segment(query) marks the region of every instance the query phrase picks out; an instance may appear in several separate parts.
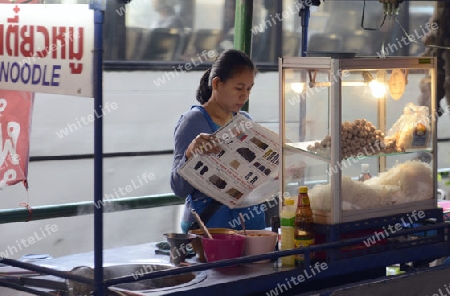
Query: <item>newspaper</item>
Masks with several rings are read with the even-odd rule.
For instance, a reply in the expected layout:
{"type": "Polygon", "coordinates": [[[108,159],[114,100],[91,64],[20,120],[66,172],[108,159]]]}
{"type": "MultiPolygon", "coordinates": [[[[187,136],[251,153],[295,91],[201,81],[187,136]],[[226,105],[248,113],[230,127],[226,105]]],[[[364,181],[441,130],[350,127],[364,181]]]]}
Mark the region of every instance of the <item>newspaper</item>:
{"type": "Polygon", "coordinates": [[[179,174],[194,187],[208,196],[232,208],[240,208],[258,204],[274,198],[279,189],[278,175],[281,162],[279,136],[275,133],[252,121],[243,115],[239,114],[213,134],[218,138],[216,145],[222,149],[218,154],[199,153],[190,158],[179,170],[179,174]]]}

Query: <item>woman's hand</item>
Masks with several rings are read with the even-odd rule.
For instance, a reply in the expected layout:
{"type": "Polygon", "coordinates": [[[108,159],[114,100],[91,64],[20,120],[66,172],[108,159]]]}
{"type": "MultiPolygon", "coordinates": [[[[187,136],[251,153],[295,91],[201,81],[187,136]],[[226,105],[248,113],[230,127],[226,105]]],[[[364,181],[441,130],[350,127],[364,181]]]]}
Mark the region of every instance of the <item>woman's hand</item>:
{"type": "Polygon", "coordinates": [[[219,142],[217,138],[213,135],[204,133],[201,133],[190,143],[185,153],[187,159],[188,159],[199,154],[204,154],[217,153],[221,151],[222,149],[218,146],[219,142]]]}

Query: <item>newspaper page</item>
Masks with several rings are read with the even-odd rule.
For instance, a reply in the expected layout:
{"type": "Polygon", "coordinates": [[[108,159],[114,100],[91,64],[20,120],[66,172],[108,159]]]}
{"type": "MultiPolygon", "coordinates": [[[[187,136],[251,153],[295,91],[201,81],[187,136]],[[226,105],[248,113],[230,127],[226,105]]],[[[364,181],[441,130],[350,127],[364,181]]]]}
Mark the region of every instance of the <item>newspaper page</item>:
{"type": "Polygon", "coordinates": [[[222,150],[216,154],[198,154],[190,158],[179,170],[179,174],[193,186],[203,193],[232,208],[239,208],[254,205],[270,199],[279,191],[278,175],[281,161],[279,139],[277,134],[252,121],[243,115],[238,114],[227,124],[215,132],[217,144],[222,150]]]}

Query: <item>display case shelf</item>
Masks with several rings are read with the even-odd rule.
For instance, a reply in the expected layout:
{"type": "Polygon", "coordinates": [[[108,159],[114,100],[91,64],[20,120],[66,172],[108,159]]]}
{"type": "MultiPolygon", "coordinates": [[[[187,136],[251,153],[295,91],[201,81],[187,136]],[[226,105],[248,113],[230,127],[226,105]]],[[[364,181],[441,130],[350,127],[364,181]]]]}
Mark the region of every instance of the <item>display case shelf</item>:
{"type": "MultiPolygon", "coordinates": [[[[307,141],[309,142],[285,143],[284,148],[292,153],[302,153],[306,155],[326,162],[330,162],[331,160],[330,153],[331,155],[331,148],[321,148],[320,152],[309,150],[307,147],[313,144],[318,141],[307,141]]],[[[424,148],[408,149],[402,152],[386,153],[375,153],[367,155],[362,156],[350,157],[345,158],[342,160],[359,160],[374,157],[388,156],[405,155],[414,153],[418,153],[425,152],[432,153],[433,151],[431,147],[429,148],[424,148]]]]}
{"type": "MultiPolygon", "coordinates": [[[[436,201],[433,199],[426,199],[428,200],[415,201],[402,204],[397,204],[374,207],[366,209],[351,210],[345,211],[342,219],[341,223],[352,222],[367,219],[383,216],[395,215],[405,213],[410,213],[418,209],[422,210],[437,209],[436,201]]],[[[315,221],[315,223],[322,224],[333,224],[331,218],[330,212],[328,211],[313,210],[315,221]]],[[[433,216],[428,218],[434,218],[433,216]]]]}
{"type": "Polygon", "coordinates": [[[307,150],[307,146],[314,144],[315,141],[310,141],[306,142],[288,143],[285,143],[283,147],[285,151],[285,152],[298,153],[302,153],[306,155],[314,158],[318,160],[323,160],[321,161],[330,162],[330,158],[320,153],[307,150]]]}

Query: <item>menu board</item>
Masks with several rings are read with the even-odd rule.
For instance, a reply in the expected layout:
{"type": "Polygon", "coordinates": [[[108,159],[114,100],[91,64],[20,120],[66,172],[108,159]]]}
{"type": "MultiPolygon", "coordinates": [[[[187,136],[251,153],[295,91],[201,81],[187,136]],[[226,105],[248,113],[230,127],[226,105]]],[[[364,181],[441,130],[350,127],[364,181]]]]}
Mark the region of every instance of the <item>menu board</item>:
{"type": "Polygon", "coordinates": [[[218,153],[196,153],[179,169],[179,174],[193,186],[208,196],[232,208],[237,208],[251,206],[272,199],[279,189],[278,177],[281,160],[279,140],[279,136],[275,133],[249,119],[242,114],[238,114],[227,124],[214,133],[217,140],[216,145],[222,150],[218,153]]]}

